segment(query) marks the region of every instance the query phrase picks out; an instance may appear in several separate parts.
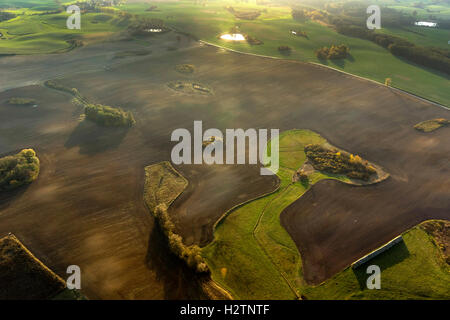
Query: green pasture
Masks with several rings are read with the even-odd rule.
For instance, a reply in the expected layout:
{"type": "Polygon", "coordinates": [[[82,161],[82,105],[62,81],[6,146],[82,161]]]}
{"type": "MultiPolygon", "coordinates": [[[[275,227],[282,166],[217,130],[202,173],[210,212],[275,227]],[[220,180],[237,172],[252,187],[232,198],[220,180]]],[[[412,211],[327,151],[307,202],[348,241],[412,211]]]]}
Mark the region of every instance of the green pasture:
{"type": "Polygon", "coordinates": [[[279,217],[284,208],[302,196],[309,187],[321,179],[338,179],[346,182],[346,177],[338,177],[315,172],[309,178],[309,186],[298,182],[292,183],[292,175],[304,162],[306,158],[303,149],[306,144],[326,142],[321,136],[308,130],[291,130],[280,134],[280,169],[277,174],[280,180],[280,187],[275,192],[244,204],[230,211],[218,224],[215,230],[214,241],[201,250],[212,272],[212,278],[229,291],[238,299],[296,299],[301,296],[311,299],[404,299],[426,298],[445,299],[450,298],[450,288],[446,285],[450,279],[450,267],[446,265],[432,239],[419,227],[414,228],[404,234],[404,243],[397,245],[370,261],[370,264],[377,264],[381,268],[382,290],[370,290],[366,288],[366,264],[355,270],[348,268],[317,287],[307,285],[303,279],[301,258],[295,244],[280,223],[279,217]]]}

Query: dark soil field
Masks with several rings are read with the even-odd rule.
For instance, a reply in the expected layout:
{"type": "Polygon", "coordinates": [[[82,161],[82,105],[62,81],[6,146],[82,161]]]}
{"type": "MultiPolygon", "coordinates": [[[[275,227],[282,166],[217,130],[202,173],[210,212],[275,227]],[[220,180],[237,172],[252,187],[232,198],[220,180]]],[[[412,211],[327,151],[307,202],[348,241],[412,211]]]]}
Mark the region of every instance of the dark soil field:
{"type": "MultiPolygon", "coordinates": [[[[64,278],[67,265],[78,264],[82,272],[82,291],[89,298],[135,299],[162,298],[202,298],[197,287],[192,285],[192,275],[169,255],[143,201],[144,166],[170,159],[172,130],[179,128],[193,129],[193,120],[203,120],[203,128],[278,128],[282,130],[297,128],[311,129],[319,133],[335,146],[348,150],[384,167],[391,175],[388,181],[369,187],[351,187],[332,182],[321,182],[282,215],[282,221],[296,242],[303,256],[307,278],[310,282],[319,282],[378,245],[426,218],[450,218],[449,179],[450,134],[446,129],[425,135],[413,129],[413,125],[423,120],[448,116],[448,111],[374,84],[313,65],[237,54],[210,47],[196,46],[129,60],[123,59],[105,69],[84,73],[61,69],[62,84],[78,89],[89,101],[131,110],[138,123],[131,129],[102,128],[93,123],[78,121],[83,110],[70,103],[70,95],[37,85],[12,89],[5,78],[1,80],[2,88],[11,88],[0,93],[0,154],[32,146],[41,160],[41,172],[37,181],[15,193],[3,194],[0,198],[0,236],[12,231],[49,267],[64,278]],[[213,89],[214,95],[189,95],[169,90],[167,82],[187,79],[198,81],[213,89]],[[3,102],[12,97],[26,97],[38,100],[38,108],[12,107],[3,102]],[[192,64],[197,69],[193,75],[182,75],[173,68],[179,64],[192,64]]],[[[273,189],[276,183],[274,177],[261,177],[256,166],[190,166],[176,167],[189,181],[188,191],[174,203],[171,214],[186,242],[204,244],[212,239],[212,225],[223,212],[234,205],[273,189]]],[[[57,65],[50,62],[53,57],[44,58],[50,77],[45,77],[45,68],[36,68],[36,74],[28,70],[29,76],[39,83],[55,76],[57,65]]],[[[15,64],[10,71],[17,75],[27,65],[15,64]]],[[[19,59],[6,57],[0,60],[8,74],[8,59],[19,59]]],[[[82,65],[91,63],[94,55],[78,62],[82,65]]],[[[14,87],[18,86],[20,76],[15,76],[14,87]]],[[[150,46],[159,44],[155,36],[150,46]]]]}

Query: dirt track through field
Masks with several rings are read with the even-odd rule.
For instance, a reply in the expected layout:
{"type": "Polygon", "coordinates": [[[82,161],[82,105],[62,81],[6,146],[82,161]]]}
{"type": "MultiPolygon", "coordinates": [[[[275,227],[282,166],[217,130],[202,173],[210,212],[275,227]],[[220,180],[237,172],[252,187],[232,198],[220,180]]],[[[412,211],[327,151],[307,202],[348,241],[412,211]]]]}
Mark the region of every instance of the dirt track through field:
{"type": "MultiPolygon", "coordinates": [[[[35,255],[63,277],[69,264],[79,264],[83,273],[83,290],[90,298],[190,298],[200,296],[187,273],[166,253],[142,198],[145,165],[170,159],[170,133],[177,128],[192,129],[194,120],[203,120],[204,128],[277,128],[284,130],[303,128],[317,131],[334,145],[358,154],[386,168],[393,178],[377,186],[356,188],[322,181],[285,212],[281,218],[302,253],[307,279],[314,283],[328,277],[360,255],[425,218],[449,218],[449,171],[450,131],[444,128],[427,136],[411,128],[416,122],[437,117],[448,117],[448,112],[389,89],[308,64],[240,55],[209,47],[198,47],[187,50],[171,51],[89,74],[76,74],[63,80],[67,86],[76,88],[91,101],[132,110],[137,120],[136,127],[129,130],[115,130],[77,121],[81,110],[70,103],[71,96],[50,89],[32,86],[0,92],[0,154],[24,147],[35,147],[42,161],[42,171],[38,180],[29,187],[0,199],[0,235],[13,231],[35,255]],[[166,82],[193,78],[214,90],[213,96],[187,95],[167,89],[166,82]],[[31,109],[8,106],[3,101],[14,96],[37,98],[39,107],[31,109]],[[190,76],[177,73],[173,66],[182,63],[195,64],[196,72],[190,76]]],[[[180,166],[180,170],[190,182],[190,189],[176,202],[171,214],[187,242],[203,244],[211,240],[213,223],[227,208],[273,189],[274,177],[261,177],[256,166],[213,167],[201,166],[180,166]]]]}

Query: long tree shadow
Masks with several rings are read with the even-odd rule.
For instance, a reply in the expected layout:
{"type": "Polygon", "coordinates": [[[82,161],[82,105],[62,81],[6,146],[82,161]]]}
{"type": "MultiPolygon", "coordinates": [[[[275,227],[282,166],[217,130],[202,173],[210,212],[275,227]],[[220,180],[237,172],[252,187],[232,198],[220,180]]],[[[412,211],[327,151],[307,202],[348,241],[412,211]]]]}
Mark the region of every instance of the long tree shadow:
{"type": "Polygon", "coordinates": [[[376,265],[380,267],[382,277],[383,271],[401,262],[410,256],[410,253],[405,243],[401,241],[386,251],[377,256],[363,264],[352,270],[359,284],[361,290],[367,289],[366,281],[370,274],[367,274],[367,270],[368,266],[372,265],[376,265]]]}
{"type": "Polygon", "coordinates": [[[103,127],[89,121],[83,120],[85,121],[80,122],[71,134],[65,144],[65,148],[71,148],[79,146],[81,154],[94,154],[104,152],[104,151],[117,148],[121,143],[127,134],[130,128],[126,127],[103,127]]]}
{"type": "Polygon", "coordinates": [[[330,61],[335,65],[341,68],[344,68],[346,63],[345,59],[331,59],[330,61]]]}
{"type": "Polygon", "coordinates": [[[7,209],[12,201],[19,198],[26,192],[30,185],[24,185],[14,190],[8,191],[1,191],[0,189],[0,211],[7,209]]]}
{"type": "Polygon", "coordinates": [[[198,276],[190,269],[177,257],[171,253],[167,242],[163,233],[156,222],[150,232],[150,234],[146,258],[146,263],[149,269],[155,272],[157,280],[164,284],[164,298],[172,300],[177,299],[206,299],[206,298],[199,285],[198,276]]]}
{"type": "Polygon", "coordinates": [[[328,66],[329,65],[329,61],[327,59],[319,58],[318,57],[319,62],[324,65],[328,66]]]}

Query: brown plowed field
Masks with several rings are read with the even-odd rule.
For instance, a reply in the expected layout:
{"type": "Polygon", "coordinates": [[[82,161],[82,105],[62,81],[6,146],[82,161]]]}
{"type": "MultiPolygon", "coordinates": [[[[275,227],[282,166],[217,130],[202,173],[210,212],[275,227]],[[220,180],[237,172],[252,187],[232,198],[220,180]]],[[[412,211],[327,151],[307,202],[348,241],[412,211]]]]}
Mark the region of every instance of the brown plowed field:
{"type": "MultiPolygon", "coordinates": [[[[212,47],[195,47],[122,62],[106,70],[78,74],[65,71],[63,82],[70,87],[75,87],[91,101],[132,110],[138,123],[131,130],[109,129],[78,121],[81,110],[70,103],[71,96],[38,86],[29,86],[0,92],[0,154],[25,147],[35,147],[42,162],[40,178],[30,186],[0,199],[0,236],[14,232],[34,254],[63,278],[67,265],[76,264],[81,267],[83,292],[90,298],[193,298],[201,296],[190,280],[190,274],[168,255],[142,199],[145,165],[170,159],[170,133],[177,128],[192,129],[194,120],[203,120],[204,128],[279,128],[283,130],[303,128],[317,131],[335,145],[383,166],[392,176],[387,182],[371,187],[355,188],[328,182],[319,183],[281,217],[300,249],[310,280],[324,279],[357,256],[425,218],[449,218],[449,173],[450,133],[444,128],[431,134],[422,134],[413,129],[414,124],[427,119],[449,116],[447,111],[376,85],[312,65],[243,55],[222,51],[212,47]],[[213,89],[214,96],[188,95],[169,90],[165,83],[186,78],[198,81],[213,89]],[[40,101],[35,109],[8,106],[3,102],[10,97],[30,97],[40,101]],[[195,64],[196,72],[189,76],[178,74],[173,67],[182,63],[195,64]],[[316,204],[311,202],[312,191],[316,204]]],[[[171,213],[187,242],[203,244],[211,239],[212,225],[223,212],[235,204],[271,190],[276,182],[273,177],[260,177],[258,167],[180,166],[180,170],[191,183],[188,192],[176,202],[171,213]]],[[[58,68],[50,62],[52,57],[48,57],[47,68],[58,68]]],[[[40,80],[45,80],[42,69],[38,69],[40,80]]],[[[8,73],[8,64],[3,59],[4,72],[8,73]]]]}

